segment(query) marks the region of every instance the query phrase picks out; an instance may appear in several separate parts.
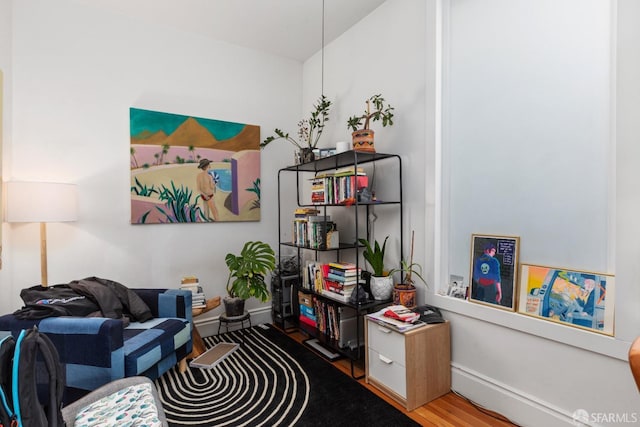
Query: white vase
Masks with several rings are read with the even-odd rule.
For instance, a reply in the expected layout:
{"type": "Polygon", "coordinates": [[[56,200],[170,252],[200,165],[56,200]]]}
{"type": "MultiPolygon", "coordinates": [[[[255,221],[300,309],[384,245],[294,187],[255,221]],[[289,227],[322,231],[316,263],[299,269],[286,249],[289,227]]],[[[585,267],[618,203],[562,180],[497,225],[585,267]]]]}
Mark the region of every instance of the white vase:
{"type": "Polygon", "coordinates": [[[393,276],[371,276],[371,280],[370,285],[371,292],[375,300],[385,300],[390,299],[393,289],[393,276]]]}

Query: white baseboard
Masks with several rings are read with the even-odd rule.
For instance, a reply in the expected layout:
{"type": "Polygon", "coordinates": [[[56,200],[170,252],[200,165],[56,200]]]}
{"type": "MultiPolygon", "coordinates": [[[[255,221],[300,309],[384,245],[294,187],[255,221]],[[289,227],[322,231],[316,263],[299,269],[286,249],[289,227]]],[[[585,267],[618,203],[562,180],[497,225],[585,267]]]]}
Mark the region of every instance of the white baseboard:
{"type": "MultiPolygon", "coordinates": [[[[194,323],[202,337],[212,336],[218,334],[219,322],[219,316],[207,317],[202,319],[194,318],[194,323]]],[[[267,306],[249,310],[250,314],[251,324],[254,326],[264,323],[271,323],[271,307],[267,306]]],[[[229,325],[229,331],[240,329],[241,325],[238,323],[229,325]]],[[[220,333],[226,332],[226,325],[221,329],[220,333]]]]}
{"type": "Polygon", "coordinates": [[[452,389],[481,406],[489,410],[494,411],[508,418],[513,422],[519,425],[529,427],[559,427],[576,426],[573,417],[573,413],[569,413],[535,396],[531,396],[505,384],[500,383],[465,367],[452,364],[452,389]]]}

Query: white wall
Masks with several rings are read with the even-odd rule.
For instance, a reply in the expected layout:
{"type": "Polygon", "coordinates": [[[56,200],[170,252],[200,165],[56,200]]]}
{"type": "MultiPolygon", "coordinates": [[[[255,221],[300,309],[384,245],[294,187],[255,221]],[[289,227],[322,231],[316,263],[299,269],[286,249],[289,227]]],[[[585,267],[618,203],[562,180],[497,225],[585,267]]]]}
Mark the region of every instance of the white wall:
{"type": "MultiPolygon", "coordinates": [[[[446,145],[454,135],[459,147],[444,146],[442,151],[457,149],[456,164],[446,163],[443,168],[455,168],[459,197],[455,208],[439,206],[446,218],[464,219],[474,195],[465,193],[463,175],[474,167],[466,153],[478,158],[495,156],[528,185],[498,185],[498,197],[510,198],[515,194],[520,202],[507,205],[505,209],[521,209],[516,218],[500,216],[501,209],[492,210],[494,221],[482,218],[462,224],[465,243],[438,242],[437,250],[430,251],[436,228],[431,202],[435,178],[434,105],[436,92],[435,74],[436,2],[388,1],[325,49],[325,93],[337,102],[323,143],[326,147],[349,137],[343,124],[348,116],[362,108],[358,100],[379,91],[396,104],[400,126],[380,129],[377,150],[402,154],[406,166],[405,185],[424,181],[426,197],[409,197],[417,191],[408,192],[405,233],[416,227],[421,245],[419,259],[433,280],[440,249],[452,255],[444,257],[447,273],[431,289],[447,283],[449,263],[467,277],[470,232],[499,232],[506,226],[511,234],[541,220],[527,215],[525,200],[549,190],[555,199],[563,200],[558,188],[533,185],[534,175],[522,174],[523,152],[539,157],[550,150],[549,141],[566,156],[566,150],[579,151],[580,159],[601,169],[584,180],[564,175],[563,190],[584,196],[585,183],[597,190],[588,194],[595,199],[596,209],[585,216],[575,207],[561,217],[564,228],[553,230],[576,235],[587,221],[601,246],[581,237],[587,252],[555,247],[544,252],[540,244],[550,238],[547,226],[557,227],[551,221],[540,224],[538,233],[528,230],[522,242],[524,257],[550,263],[557,257],[572,265],[614,272],[617,277],[617,311],[616,338],[612,338],[428,293],[423,297],[445,309],[445,317],[452,322],[452,352],[453,388],[488,408],[499,411],[523,426],[573,425],[573,412],[581,408],[589,412],[593,425],[612,425],[611,417],[640,418],[638,394],[625,359],[630,337],[638,333],[637,292],[638,221],[633,219],[640,203],[635,187],[638,131],[637,118],[638,105],[637,58],[638,8],[629,1],[621,2],[619,29],[628,40],[618,43],[618,102],[615,106],[615,76],[610,73],[615,45],[615,4],[604,2],[544,2],[533,7],[530,2],[469,2],[442,2],[459,6],[469,20],[451,29],[471,58],[457,58],[456,69],[444,69],[445,77],[456,77],[455,100],[460,111],[446,145]],[[413,117],[407,92],[421,98],[423,117],[413,117]],[[564,24],[572,37],[570,43],[548,38],[562,29],[564,24]],[[543,40],[549,51],[541,52],[520,44],[543,40]],[[611,110],[616,110],[620,119],[616,148],[611,110]],[[583,46],[570,57],[561,56],[568,43],[583,46]],[[489,67],[481,72],[470,65],[465,69],[464,60],[489,67]],[[513,31],[513,37],[497,37],[505,27],[513,31]],[[509,89],[500,95],[491,91],[504,83],[509,89]],[[377,49],[369,42],[373,36],[382,43],[377,49]],[[524,79],[532,85],[518,86],[518,79],[524,79]],[[489,147],[485,152],[473,144],[489,147]]],[[[317,98],[320,88],[320,54],[305,63],[303,110],[317,98]]],[[[494,182],[500,174],[494,171],[488,174],[494,182]]]]}
{"type": "Polygon", "coordinates": [[[447,310],[452,324],[454,389],[526,426],[572,425],[574,410],[583,409],[590,414],[593,425],[615,425],[611,414],[631,421],[640,420],[639,397],[626,361],[628,346],[638,332],[636,270],[639,246],[628,237],[638,227],[625,212],[640,201],[627,183],[637,181],[637,174],[627,159],[636,152],[637,136],[630,119],[616,130],[616,114],[637,116],[638,102],[626,93],[637,85],[630,75],[618,75],[617,92],[615,69],[634,68],[632,42],[617,46],[620,63],[616,64],[616,28],[637,42],[638,11],[623,1],[616,16],[616,2],[565,0],[532,2],[522,1],[451,1],[445,3],[444,32],[443,151],[442,250],[447,256],[443,257],[438,284],[446,286],[448,273],[469,277],[469,238],[473,232],[521,236],[520,262],[564,266],[616,274],[616,328],[612,338],[436,295],[432,299],[447,310]],[[625,189],[625,200],[619,199],[618,189],[625,189]]]}
{"type": "MultiPolygon", "coordinates": [[[[227,252],[237,252],[245,241],[259,239],[276,246],[277,237],[272,228],[276,217],[276,170],[292,158],[289,147],[270,147],[262,153],[262,220],[258,222],[164,225],[131,225],[129,190],[129,108],[134,107],[260,125],[262,134],[283,123],[296,123],[300,114],[302,65],[294,61],[137,21],[65,0],[55,2],[30,0],[13,2],[13,126],[5,179],[68,181],[79,184],[79,222],[66,224],[50,224],[48,228],[49,283],[56,284],[93,275],[112,279],[132,287],[176,287],[183,275],[193,274],[199,277],[208,296],[223,295],[227,274],[224,257],[227,252]]],[[[0,302],[0,311],[7,313],[20,307],[19,289],[40,283],[38,224],[10,224],[5,229],[5,267],[2,273],[3,298],[0,302]]],[[[260,305],[255,299],[248,302],[250,308],[260,305]]]]}
{"type": "MultiPolygon", "coordinates": [[[[11,58],[12,26],[11,18],[12,4],[10,0],[0,0],[0,68],[3,74],[3,98],[0,102],[3,102],[2,127],[2,135],[0,135],[0,173],[5,170],[8,163],[7,158],[10,152],[8,148],[8,142],[10,137],[11,121],[11,70],[11,58]]],[[[0,260],[6,260],[7,257],[6,252],[7,231],[4,223],[0,221],[0,245],[4,250],[0,255],[0,260]]],[[[4,295],[8,290],[7,269],[5,263],[5,267],[0,269],[0,290],[4,295]]],[[[3,197],[0,193],[0,203],[3,197]]]]}
{"type": "MultiPolygon", "coordinates": [[[[433,135],[428,132],[425,120],[429,106],[427,96],[432,100],[435,87],[426,85],[426,79],[433,75],[433,55],[425,48],[428,36],[425,22],[428,13],[433,14],[433,7],[420,0],[389,0],[325,48],[324,93],[334,104],[332,114],[319,145],[331,147],[338,141],[351,141],[351,131],[346,125],[348,117],[360,114],[366,109],[365,101],[374,94],[381,94],[395,109],[394,126],[382,127],[381,122],[372,122],[371,127],[375,132],[375,148],[377,152],[399,154],[402,160],[404,215],[404,256],[409,259],[411,231],[415,231],[414,261],[423,266],[426,282],[433,286],[431,262],[433,240],[432,223],[425,222],[425,218],[433,218],[433,206],[425,202],[425,192],[433,194],[433,164],[425,161],[425,154],[433,151],[433,135]]],[[[399,266],[399,234],[397,221],[386,221],[382,210],[377,208],[378,218],[375,224],[375,239],[381,242],[389,235],[386,263],[391,267],[399,266]]],[[[319,52],[304,64],[303,106],[309,106],[319,97],[321,89],[321,53],[319,52]]],[[[388,177],[382,164],[376,171],[376,186],[385,187],[385,179],[395,186],[393,170],[388,177]]],[[[417,282],[420,301],[424,300],[426,293],[424,284],[417,282]]]]}

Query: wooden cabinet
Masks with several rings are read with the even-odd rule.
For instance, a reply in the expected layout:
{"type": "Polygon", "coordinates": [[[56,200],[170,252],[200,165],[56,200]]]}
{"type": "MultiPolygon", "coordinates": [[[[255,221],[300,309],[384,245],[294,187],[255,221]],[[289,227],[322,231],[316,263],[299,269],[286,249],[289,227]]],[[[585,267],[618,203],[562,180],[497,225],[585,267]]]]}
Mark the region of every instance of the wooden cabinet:
{"type": "Polygon", "coordinates": [[[365,325],[366,359],[366,377],[367,381],[404,406],[407,410],[411,411],[450,391],[451,385],[450,346],[450,329],[449,322],[427,325],[402,333],[379,324],[368,317],[365,325]]]}

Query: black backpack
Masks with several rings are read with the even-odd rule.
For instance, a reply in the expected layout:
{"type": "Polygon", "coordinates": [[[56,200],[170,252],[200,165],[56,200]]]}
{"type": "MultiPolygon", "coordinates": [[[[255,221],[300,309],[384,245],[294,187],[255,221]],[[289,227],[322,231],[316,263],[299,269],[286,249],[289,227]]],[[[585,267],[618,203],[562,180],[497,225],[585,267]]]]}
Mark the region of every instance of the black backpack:
{"type": "Polygon", "coordinates": [[[41,334],[34,325],[32,329],[22,330],[17,340],[10,336],[3,338],[0,344],[0,425],[6,427],[10,426],[25,427],[64,427],[61,411],[64,388],[64,373],[60,364],[58,354],[52,342],[45,334],[41,334]],[[42,404],[38,395],[47,396],[46,403],[42,404]],[[38,388],[40,384],[48,387],[46,389],[38,388]]]}

